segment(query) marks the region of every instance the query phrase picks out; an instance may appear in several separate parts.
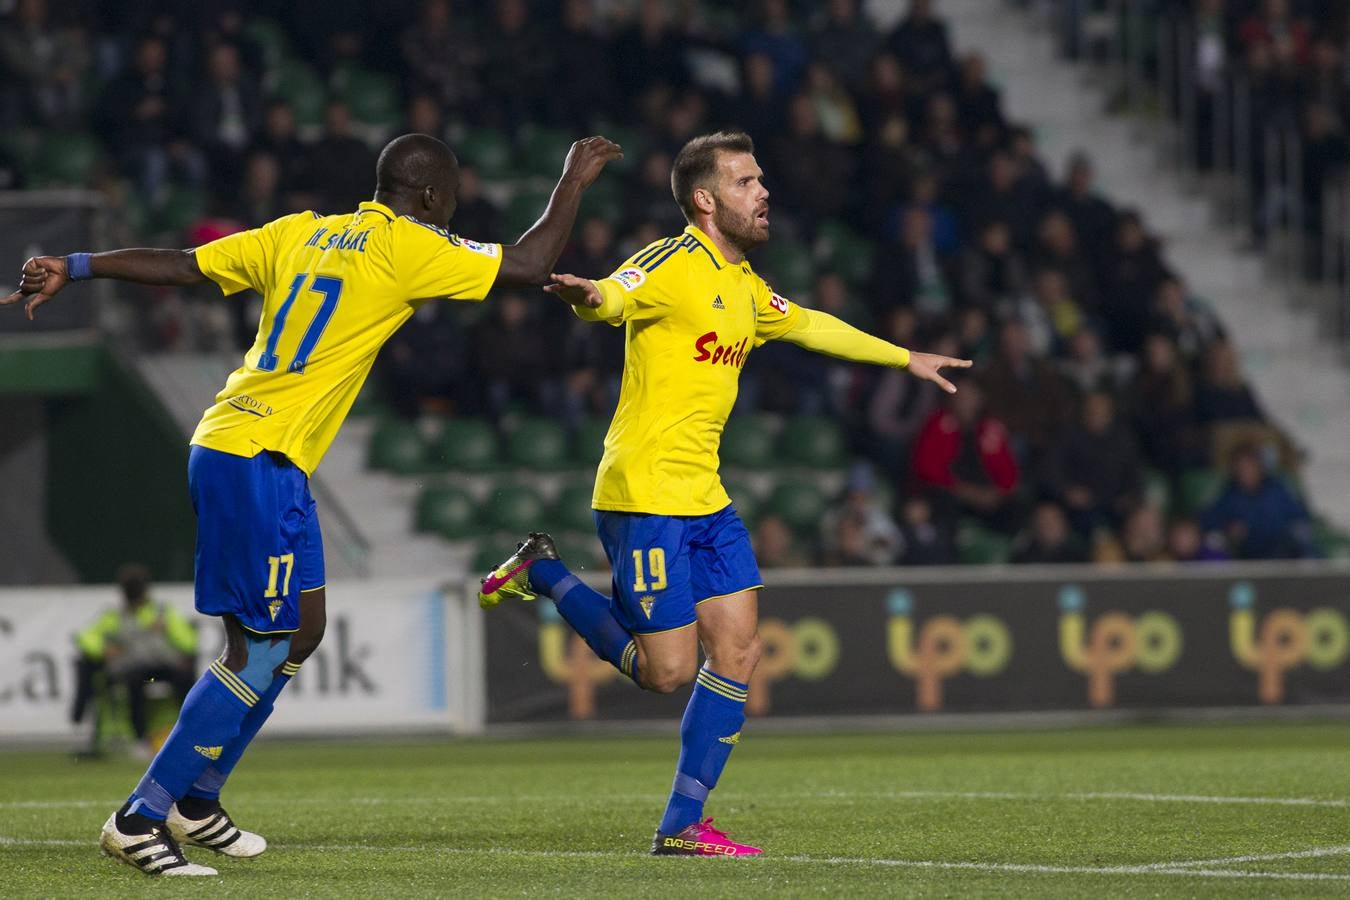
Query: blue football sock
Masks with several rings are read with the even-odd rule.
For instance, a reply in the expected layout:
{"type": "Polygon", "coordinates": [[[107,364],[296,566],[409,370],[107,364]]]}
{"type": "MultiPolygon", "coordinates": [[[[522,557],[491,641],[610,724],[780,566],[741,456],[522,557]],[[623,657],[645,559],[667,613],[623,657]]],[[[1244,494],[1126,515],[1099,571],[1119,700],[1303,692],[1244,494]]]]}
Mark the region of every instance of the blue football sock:
{"type": "Polygon", "coordinates": [[[631,635],[612,614],[610,598],[588,587],[558,560],[537,560],[528,571],[531,588],[541,594],[552,598],[558,611],[571,627],[583,638],[593,651],[639,685],[636,643],[631,635]]]}
{"type": "Polygon", "coordinates": [[[208,766],[222,756],[225,748],[239,733],[243,720],[258,700],[257,693],[217,660],[202,676],[186,697],[173,730],[129,799],[128,814],[139,814],[155,820],[164,820],[171,805],[183,796],[208,766]]]}
{"type": "Polygon", "coordinates": [[[671,795],[659,828],[660,834],[673,835],[701,819],[708,794],[714,788],[739,737],[745,719],[744,706],[749,691],[746,685],[716,674],[705,667],[699,673],[681,724],[681,750],[671,795]]]}
{"type": "Polygon", "coordinates": [[[259,700],[243,719],[239,733],[224,749],[219,759],[211,763],[196,780],[188,792],[188,796],[209,800],[217,800],[226,781],[246,749],[273,711],[276,698],[299,669],[299,665],[287,662],[274,678],[268,689],[260,695],[259,700]]]}

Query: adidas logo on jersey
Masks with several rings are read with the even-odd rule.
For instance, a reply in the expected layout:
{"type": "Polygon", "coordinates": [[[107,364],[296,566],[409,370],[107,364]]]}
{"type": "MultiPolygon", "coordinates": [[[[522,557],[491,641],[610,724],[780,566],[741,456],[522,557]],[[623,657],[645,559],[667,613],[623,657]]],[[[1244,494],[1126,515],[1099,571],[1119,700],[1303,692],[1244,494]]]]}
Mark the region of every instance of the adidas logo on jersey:
{"type": "Polygon", "coordinates": [[[713,309],[723,310],[727,309],[720,295],[717,295],[714,300],[712,304],[713,309]]]}
{"type": "Polygon", "coordinates": [[[219,760],[223,750],[223,746],[204,747],[196,744],[193,749],[203,756],[213,761],[219,760]]]}

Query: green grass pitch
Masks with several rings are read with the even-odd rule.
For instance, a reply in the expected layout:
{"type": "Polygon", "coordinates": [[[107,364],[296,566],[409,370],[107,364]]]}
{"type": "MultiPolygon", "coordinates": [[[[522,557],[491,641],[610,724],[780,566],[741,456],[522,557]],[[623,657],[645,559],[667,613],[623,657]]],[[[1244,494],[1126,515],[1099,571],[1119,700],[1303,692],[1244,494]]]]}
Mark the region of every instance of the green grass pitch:
{"type": "Polygon", "coordinates": [[[633,897],[933,896],[1230,897],[1350,896],[1350,723],[1113,727],[1060,731],[814,735],[757,734],[752,722],[708,810],[722,825],[768,852],[755,860],[652,858],[645,853],[672,774],[676,737],[616,736],[505,740],[260,743],[243,763],[225,797],[235,819],[269,838],[270,850],[256,861],[232,861],[195,847],[188,855],[221,869],[219,879],[151,879],[99,855],[95,843],[100,825],[141,772],[132,761],[76,762],[60,754],[0,753],[0,895],[20,897],[598,896],[633,897]]]}

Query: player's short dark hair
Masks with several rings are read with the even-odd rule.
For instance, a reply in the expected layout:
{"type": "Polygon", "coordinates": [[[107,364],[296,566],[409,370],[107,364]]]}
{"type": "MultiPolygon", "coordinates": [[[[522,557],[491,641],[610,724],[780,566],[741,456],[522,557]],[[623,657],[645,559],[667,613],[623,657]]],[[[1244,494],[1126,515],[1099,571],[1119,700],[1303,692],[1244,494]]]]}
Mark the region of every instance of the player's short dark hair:
{"type": "Polygon", "coordinates": [[[145,597],[148,592],[151,576],[149,569],[144,565],[132,562],[124,564],[117,570],[116,579],[127,602],[140,600],[145,597]]]}
{"type": "Polygon", "coordinates": [[[405,134],[390,141],[383,149],[377,161],[377,192],[398,195],[414,194],[431,184],[439,185],[458,165],[455,155],[446,144],[434,137],[423,134],[405,134]]]}
{"type": "Polygon", "coordinates": [[[718,152],[754,153],[754,146],[751,137],[744,132],[720,131],[715,133],[695,137],[686,143],[675,158],[672,168],[671,183],[673,196],[689,222],[694,221],[696,211],[693,203],[692,194],[697,187],[706,186],[708,181],[716,172],[718,152]]]}

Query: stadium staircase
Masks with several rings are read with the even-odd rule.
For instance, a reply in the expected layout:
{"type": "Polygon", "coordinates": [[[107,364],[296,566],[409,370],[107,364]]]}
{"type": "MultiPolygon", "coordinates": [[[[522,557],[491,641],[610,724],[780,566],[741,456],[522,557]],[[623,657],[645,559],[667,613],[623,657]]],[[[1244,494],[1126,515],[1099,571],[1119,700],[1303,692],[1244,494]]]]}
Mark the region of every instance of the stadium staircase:
{"type": "Polygon", "coordinates": [[[1213,304],[1240,348],[1245,369],[1266,410],[1311,456],[1303,472],[1304,489],[1318,512],[1343,528],[1350,522],[1350,381],[1336,345],[1322,333],[1316,312],[1297,307],[1289,291],[1267,275],[1262,258],[1238,250],[1242,237],[1215,223],[1211,203],[1176,172],[1160,164],[1161,127],[1107,114],[1104,92],[1086,70],[1057,58],[1053,34],[1041,16],[988,0],[943,0],[939,8],[949,22],[958,53],[976,49],[987,57],[992,78],[1003,92],[1007,115],[1034,127],[1043,158],[1058,178],[1070,153],[1081,148],[1092,156],[1101,188],[1115,203],[1140,208],[1150,229],[1163,238],[1167,259],[1183,274],[1195,292],[1213,304]]]}

